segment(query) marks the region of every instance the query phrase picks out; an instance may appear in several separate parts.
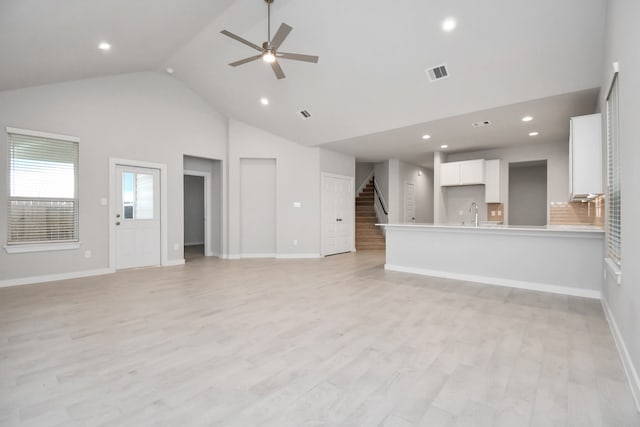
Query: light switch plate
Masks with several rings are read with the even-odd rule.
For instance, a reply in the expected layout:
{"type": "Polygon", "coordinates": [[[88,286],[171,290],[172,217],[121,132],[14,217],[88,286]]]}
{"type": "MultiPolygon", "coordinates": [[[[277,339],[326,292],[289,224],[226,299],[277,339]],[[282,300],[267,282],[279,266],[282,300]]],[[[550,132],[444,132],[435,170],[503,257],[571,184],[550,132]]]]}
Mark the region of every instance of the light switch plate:
{"type": "Polygon", "coordinates": [[[300,208],[301,206],[301,202],[293,202],[293,207],[296,208],[300,208]]]}

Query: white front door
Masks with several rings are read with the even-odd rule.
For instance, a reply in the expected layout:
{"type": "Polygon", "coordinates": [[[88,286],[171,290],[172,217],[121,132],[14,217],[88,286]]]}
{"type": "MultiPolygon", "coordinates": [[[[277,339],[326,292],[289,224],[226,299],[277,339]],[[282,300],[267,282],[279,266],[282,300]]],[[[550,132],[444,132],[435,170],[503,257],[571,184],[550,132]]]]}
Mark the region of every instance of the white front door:
{"type": "Polygon", "coordinates": [[[415,222],[416,218],[416,214],[415,191],[415,184],[412,182],[405,182],[404,197],[404,201],[405,223],[415,222]]]}
{"type": "Polygon", "coordinates": [[[160,183],[159,176],[161,172],[157,169],[118,165],[115,169],[116,179],[116,201],[112,219],[115,223],[116,255],[116,269],[157,265],[161,264],[160,213],[160,183]]]}
{"type": "Polygon", "coordinates": [[[352,178],[348,177],[343,177],[322,175],[322,251],[323,255],[328,255],[351,251],[351,236],[353,233],[353,211],[355,203],[352,187],[352,178]]]}

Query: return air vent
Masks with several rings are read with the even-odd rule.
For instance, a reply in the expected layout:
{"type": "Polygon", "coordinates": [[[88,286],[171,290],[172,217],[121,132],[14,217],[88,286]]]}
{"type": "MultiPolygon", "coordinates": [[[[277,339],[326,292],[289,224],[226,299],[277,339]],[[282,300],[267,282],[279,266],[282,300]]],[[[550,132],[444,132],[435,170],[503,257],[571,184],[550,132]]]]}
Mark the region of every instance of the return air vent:
{"type": "Polygon", "coordinates": [[[447,71],[446,65],[443,64],[426,70],[430,81],[431,82],[447,78],[449,77],[448,69],[447,71]]]}
{"type": "Polygon", "coordinates": [[[492,124],[489,120],[485,120],[483,121],[479,121],[472,123],[472,126],[478,128],[476,127],[481,127],[490,125],[492,124]]]}
{"type": "Polygon", "coordinates": [[[312,116],[311,115],[308,110],[304,109],[306,110],[301,110],[299,113],[303,119],[308,119],[312,116]]]}

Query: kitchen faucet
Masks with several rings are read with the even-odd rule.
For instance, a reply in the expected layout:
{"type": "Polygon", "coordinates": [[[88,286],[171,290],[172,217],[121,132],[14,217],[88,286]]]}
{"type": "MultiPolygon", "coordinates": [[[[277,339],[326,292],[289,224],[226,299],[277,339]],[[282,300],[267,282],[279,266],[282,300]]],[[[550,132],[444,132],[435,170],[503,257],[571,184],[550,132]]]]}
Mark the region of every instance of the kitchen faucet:
{"type": "Polygon", "coordinates": [[[470,214],[472,211],[474,214],[474,226],[477,227],[479,226],[479,214],[477,202],[473,201],[469,210],[470,214]]]}

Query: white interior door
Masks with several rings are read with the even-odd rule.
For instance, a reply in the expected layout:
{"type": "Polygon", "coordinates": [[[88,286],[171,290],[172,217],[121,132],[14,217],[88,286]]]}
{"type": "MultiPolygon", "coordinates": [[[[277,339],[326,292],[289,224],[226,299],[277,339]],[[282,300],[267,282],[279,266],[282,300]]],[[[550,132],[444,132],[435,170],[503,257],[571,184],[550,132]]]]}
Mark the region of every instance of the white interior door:
{"type": "Polygon", "coordinates": [[[353,209],[355,204],[352,187],[352,179],[349,177],[343,177],[324,175],[322,177],[322,237],[323,255],[328,255],[351,251],[351,236],[353,233],[353,209]]]}
{"type": "Polygon", "coordinates": [[[161,264],[160,213],[160,171],[157,169],[118,165],[115,169],[116,181],[116,202],[113,217],[115,224],[116,254],[116,268],[118,269],[156,265],[161,264]]]}
{"type": "Polygon", "coordinates": [[[274,257],[276,253],[276,159],[242,158],[240,162],[240,248],[242,257],[274,257]]]}
{"type": "Polygon", "coordinates": [[[404,195],[404,201],[405,223],[415,222],[416,218],[416,212],[415,189],[415,184],[412,182],[405,182],[404,195]]]}

